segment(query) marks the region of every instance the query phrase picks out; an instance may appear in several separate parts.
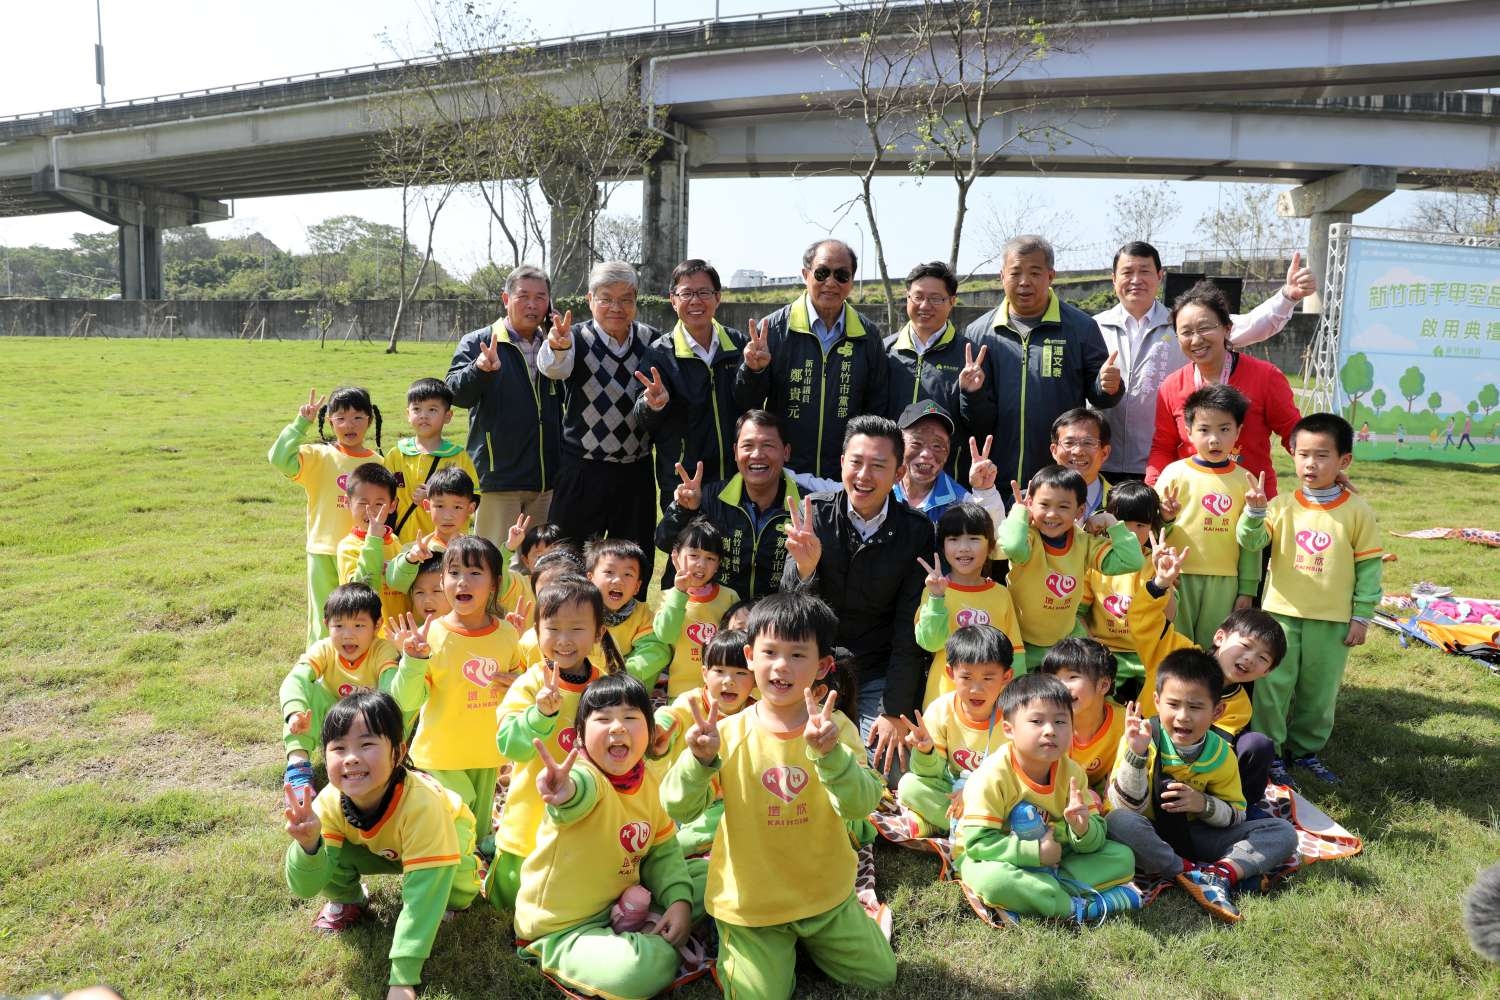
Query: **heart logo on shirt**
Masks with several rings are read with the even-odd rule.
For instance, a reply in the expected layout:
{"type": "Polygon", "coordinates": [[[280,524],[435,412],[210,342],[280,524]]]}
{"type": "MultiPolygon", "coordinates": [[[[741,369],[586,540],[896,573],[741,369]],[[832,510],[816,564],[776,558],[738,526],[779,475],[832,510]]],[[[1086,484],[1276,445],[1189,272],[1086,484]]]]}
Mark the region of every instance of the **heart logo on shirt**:
{"type": "Polygon", "coordinates": [[[808,774],[803,768],[795,766],[783,765],[767,769],[762,775],[762,784],[771,793],[785,802],[790,803],[799,795],[808,782],[808,774]]]}
{"type": "Polygon", "coordinates": [[[963,608],[956,614],[955,620],[958,627],[966,627],[972,625],[986,625],[991,623],[991,619],[988,613],[982,609],[970,608],[963,608]]]}
{"type": "Polygon", "coordinates": [[[702,647],[706,647],[716,635],[718,630],[714,624],[706,622],[696,622],[687,626],[685,630],[686,635],[695,643],[702,647]]]}
{"type": "Polygon", "coordinates": [[[348,476],[347,474],[340,474],[336,480],[336,484],[340,492],[346,492],[348,476]]]}
{"type": "Polygon", "coordinates": [[[963,772],[971,772],[977,769],[987,756],[983,751],[977,751],[964,748],[960,748],[952,751],[952,760],[963,772]]]}
{"type": "Polygon", "coordinates": [[[1046,588],[1059,598],[1066,598],[1076,589],[1077,581],[1075,577],[1066,574],[1050,573],[1045,581],[1046,588]]]}
{"type": "Polygon", "coordinates": [[[634,821],[625,824],[620,828],[619,835],[620,842],[625,851],[632,854],[641,852],[650,842],[652,827],[647,821],[634,821]]]}
{"type": "Polygon", "coordinates": [[[340,685],[338,689],[338,696],[341,698],[348,696],[356,690],[355,685],[346,683],[340,685]]]}
{"type": "Polygon", "coordinates": [[[1203,507],[1210,513],[1221,516],[1227,514],[1233,506],[1233,499],[1225,493],[1212,493],[1203,497],[1201,502],[1203,507]]]}
{"type": "Polygon", "coordinates": [[[1303,530],[1296,533],[1295,538],[1297,545],[1309,553],[1315,555],[1329,548],[1333,540],[1331,535],[1325,531],[1303,530]]]}
{"type": "Polygon", "coordinates": [[[558,743],[559,747],[564,754],[571,752],[579,743],[577,730],[573,727],[567,727],[560,732],[558,736],[558,743]]]}
{"type": "Polygon", "coordinates": [[[461,671],[464,677],[478,687],[487,688],[494,682],[499,673],[499,666],[494,659],[486,657],[475,657],[467,660],[462,666],[461,671]]]}
{"type": "Polygon", "coordinates": [[[1133,598],[1129,595],[1122,595],[1112,594],[1105,597],[1102,603],[1107,613],[1114,617],[1123,619],[1130,608],[1133,598]]]}
{"type": "Polygon", "coordinates": [[[393,849],[386,848],[375,853],[389,861],[399,861],[399,853],[393,849]]]}

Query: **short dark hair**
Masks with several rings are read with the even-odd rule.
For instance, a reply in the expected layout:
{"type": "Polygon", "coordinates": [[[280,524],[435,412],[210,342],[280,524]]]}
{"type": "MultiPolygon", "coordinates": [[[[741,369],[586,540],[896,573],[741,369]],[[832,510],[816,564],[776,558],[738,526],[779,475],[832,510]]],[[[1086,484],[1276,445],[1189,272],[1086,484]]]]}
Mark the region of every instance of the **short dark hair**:
{"type": "Polygon", "coordinates": [[[703,259],[691,258],[683,261],[674,268],[669,279],[668,290],[675,290],[678,282],[684,278],[697,274],[705,274],[710,279],[713,289],[717,293],[723,289],[719,273],[713,266],[703,259]]]}
{"type": "Polygon", "coordinates": [[[699,516],[690,521],[679,533],[671,548],[674,553],[684,549],[699,549],[720,557],[723,553],[723,536],[715,525],[704,516],[699,516]]]}
{"type": "Polygon", "coordinates": [[[1190,428],[1198,412],[1205,410],[1215,410],[1230,414],[1238,425],[1243,425],[1250,406],[1248,398],[1239,390],[1227,384],[1215,383],[1198,389],[1189,395],[1184,405],[1183,417],[1185,425],[1190,428]]]}
{"type": "Polygon", "coordinates": [[[989,624],[977,624],[960,627],[951,634],[944,646],[948,668],[994,663],[1009,669],[1013,666],[1014,657],[1013,640],[996,627],[989,624]]]}
{"type": "Polygon", "coordinates": [[[603,599],[600,589],[585,578],[573,575],[566,575],[551,581],[539,590],[536,596],[535,619],[539,626],[542,620],[556,614],[563,607],[579,604],[589,607],[594,613],[597,626],[603,626],[605,613],[603,599]]]}
{"type": "Polygon", "coordinates": [[[1157,249],[1146,241],[1131,241],[1122,245],[1115,253],[1111,267],[1112,273],[1117,267],[1121,257],[1148,258],[1152,260],[1156,270],[1161,271],[1163,266],[1157,249]]]}
{"type": "Polygon", "coordinates": [[[1119,521],[1134,521],[1148,524],[1152,531],[1160,531],[1163,526],[1160,498],[1153,488],[1140,481],[1126,480],[1112,486],[1108,494],[1106,510],[1119,521]]]}
{"type": "Polygon", "coordinates": [[[1040,673],[1029,673],[1010,681],[1002,691],[999,698],[1000,711],[1005,720],[1010,721],[1018,711],[1031,702],[1040,701],[1072,713],[1072,697],[1066,686],[1054,676],[1040,673]]]}
{"type": "Polygon", "coordinates": [[[541,522],[530,526],[525,533],[517,554],[523,558],[529,555],[536,548],[544,545],[550,548],[563,540],[564,536],[561,526],[550,522],[541,522]]]}
{"type": "Polygon", "coordinates": [[[915,282],[924,278],[936,278],[942,281],[949,296],[956,296],[959,284],[957,276],[953,270],[947,263],[940,261],[933,261],[915,266],[906,276],[905,283],[908,288],[915,282]]]}
{"type": "Polygon", "coordinates": [[[428,498],[439,496],[456,496],[476,503],[479,498],[473,480],[466,471],[456,466],[438,469],[427,481],[428,498]]]}
{"type": "Polygon", "coordinates": [[[397,495],[398,485],[395,475],[379,462],[367,462],[357,466],[345,479],[345,493],[351,497],[359,485],[370,485],[386,489],[393,501],[397,495]]]}
{"type": "Polygon", "coordinates": [[[612,556],[620,559],[633,560],[637,563],[639,577],[643,577],[652,569],[640,544],[626,538],[613,537],[592,540],[584,548],[584,558],[587,572],[591,573],[604,558],[612,556]]]}
{"type": "Polygon", "coordinates": [[[1179,312],[1187,306],[1196,305],[1207,309],[1213,313],[1221,325],[1227,329],[1232,326],[1231,312],[1227,298],[1222,289],[1209,280],[1200,280],[1176,298],[1171,308],[1171,319],[1174,329],[1179,312]]]}
{"type": "Polygon", "coordinates": [[[414,580],[423,575],[430,573],[437,573],[441,574],[443,570],[444,553],[441,552],[431,556],[420,564],[413,578],[414,580]]]}
{"type": "Polygon", "coordinates": [[[774,429],[784,445],[787,439],[785,420],[777,413],[763,409],[752,409],[746,411],[737,418],[734,425],[734,437],[736,441],[745,425],[750,424],[760,427],[774,429]]]}
{"type": "Polygon", "coordinates": [[[421,402],[432,400],[441,400],[447,408],[451,409],[454,399],[453,393],[443,380],[431,377],[424,377],[416,380],[411,384],[407,392],[406,401],[408,406],[421,402]]]}
{"type": "Polygon", "coordinates": [[[758,601],[752,610],[746,628],[747,644],[753,645],[761,635],[769,635],[787,641],[815,641],[819,657],[831,655],[838,626],[837,618],[829,605],[819,598],[808,593],[783,591],[773,593],[758,601]]]}
{"type": "Polygon", "coordinates": [[[335,587],[328,595],[323,604],[323,621],[327,622],[336,617],[350,617],[362,614],[368,615],[378,627],[382,622],[382,606],[379,594],[364,583],[349,583],[335,587]]]}
{"type": "Polygon", "coordinates": [[[814,242],[805,249],[802,259],[802,265],[804,269],[812,269],[812,263],[818,249],[826,245],[832,245],[840,247],[848,256],[851,270],[857,272],[858,268],[857,256],[851,246],[844,241],[834,238],[824,238],[814,242]]]}
{"type": "MultiPolygon", "coordinates": [[[[371,735],[386,738],[395,750],[399,750],[404,742],[406,730],[402,712],[391,694],[377,690],[359,689],[342,698],[330,707],[324,718],[319,740],[323,746],[348,734],[356,721],[362,719],[371,735]]],[[[392,780],[399,780],[402,774],[398,771],[392,774],[392,780]]]]}
{"type": "Polygon", "coordinates": [[[1351,424],[1341,416],[1324,411],[1303,416],[1292,428],[1289,439],[1295,449],[1298,434],[1303,433],[1325,435],[1332,439],[1339,456],[1352,454],[1354,442],[1354,430],[1351,424]]]}
{"type": "Polygon", "coordinates": [[[1113,684],[1117,676],[1118,662],[1114,654],[1098,640],[1084,637],[1067,637],[1056,644],[1047,652],[1040,667],[1042,673],[1053,675],[1063,669],[1070,669],[1082,674],[1092,682],[1107,679],[1113,684]]]}
{"type": "Polygon", "coordinates": [[[543,575],[559,572],[570,575],[585,576],[586,566],[581,553],[577,547],[570,542],[564,541],[556,544],[546,553],[539,557],[531,569],[531,578],[534,585],[543,575]]]}
{"type": "Polygon", "coordinates": [[[940,547],[945,539],[966,535],[976,535],[986,539],[992,550],[996,543],[994,522],[987,510],[971,499],[949,506],[940,516],[936,526],[937,540],[940,547]]]}
{"type": "Polygon", "coordinates": [[[1228,634],[1241,636],[1263,642],[1268,648],[1272,660],[1271,669],[1275,668],[1287,654],[1287,640],[1282,627],[1270,613],[1258,608],[1249,608],[1232,611],[1219,627],[1228,634]]]}
{"type": "Polygon", "coordinates": [[[579,745],[583,743],[581,731],[588,717],[602,710],[619,706],[633,707],[641,712],[647,723],[647,744],[648,748],[655,734],[655,721],[649,693],[641,682],[628,673],[611,673],[594,680],[587,685],[581,695],[575,711],[574,726],[579,732],[579,745]]]}
{"type": "MultiPolygon", "coordinates": [[[[814,690],[821,685],[827,688],[829,692],[837,694],[837,704],[843,706],[847,710],[851,710],[858,705],[859,693],[859,682],[855,667],[855,657],[851,650],[843,646],[835,646],[832,651],[834,662],[832,668],[825,674],[814,681],[810,689],[814,690]]],[[[826,699],[826,694],[821,697],[820,701],[826,699]]]]}
{"type": "Polygon", "coordinates": [[[718,631],[703,650],[702,663],[705,668],[720,666],[742,669],[748,669],[748,663],[743,649],[748,643],[748,633],[744,630],[724,629],[718,631]]]}
{"type": "Polygon", "coordinates": [[[738,600],[729,606],[725,611],[721,617],[720,622],[721,627],[726,626],[729,621],[741,610],[751,610],[758,601],[752,597],[745,597],[738,600]]]}
{"type": "Polygon", "coordinates": [[[1109,445],[1111,441],[1111,427],[1101,412],[1088,407],[1075,407],[1064,412],[1055,419],[1051,426],[1051,442],[1056,443],[1059,439],[1059,432],[1064,428],[1078,423],[1091,422],[1096,426],[1098,439],[1102,445],[1109,445]]]}
{"type": "Polygon", "coordinates": [[[1158,665],[1154,692],[1159,696],[1167,679],[1174,678],[1185,683],[1202,685],[1214,704],[1222,697],[1224,682],[1222,670],[1213,656],[1197,648],[1185,648],[1169,653],[1158,665]]]}
{"type": "Polygon", "coordinates": [[[1087,504],[1088,488],[1082,474],[1071,468],[1057,464],[1044,467],[1034,474],[1027,487],[1028,494],[1033,496],[1040,487],[1047,486],[1073,492],[1080,506],[1087,504]]]}
{"type": "Polygon", "coordinates": [[[905,438],[894,421],[888,418],[872,414],[861,414],[850,420],[846,427],[842,446],[846,450],[853,437],[860,435],[875,438],[883,438],[891,443],[894,457],[899,465],[903,460],[905,453],[905,438]]]}

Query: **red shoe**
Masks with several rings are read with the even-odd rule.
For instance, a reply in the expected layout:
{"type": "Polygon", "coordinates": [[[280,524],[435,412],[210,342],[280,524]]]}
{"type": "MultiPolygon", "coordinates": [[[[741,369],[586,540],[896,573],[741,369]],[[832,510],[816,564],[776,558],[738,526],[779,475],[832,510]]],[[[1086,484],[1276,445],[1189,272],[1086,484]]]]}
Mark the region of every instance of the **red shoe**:
{"type": "Polygon", "coordinates": [[[360,904],[328,902],[323,906],[313,924],[315,930],[331,933],[338,933],[349,929],[362,919],[365,908],[360,904]]]}

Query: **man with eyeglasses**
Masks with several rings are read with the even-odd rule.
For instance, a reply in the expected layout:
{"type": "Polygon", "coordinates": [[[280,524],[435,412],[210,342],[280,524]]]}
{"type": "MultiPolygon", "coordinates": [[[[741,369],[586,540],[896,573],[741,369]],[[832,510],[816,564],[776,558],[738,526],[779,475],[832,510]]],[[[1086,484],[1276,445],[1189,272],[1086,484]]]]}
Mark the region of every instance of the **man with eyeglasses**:
{"type": "MultiPolygon", "coordinates": [[[[1125,389],[1119,404],[1105,414],[1115,442],[1103,470],[1113,481],[1144,480],[1152,440],[1158,391],[1164,379],[1183,364],[1169,306],[1156,298],[1166,275],[1156,248],[1144,241],[1127,242],[1116,252],[1112,266],[1114,290],[1119,304],[1094,316],[1108,349],[1117,353],[1125,389]]],[[[1234,316],[1228,343],[1238,349],[1270,339],[1286,325],[1299,301],[1317,290],[1317,282],[1311,270],[1303,265],[1300,254],[1294,252],[1283,287],[1248,314],[1234,316]]]]}
{"type": "MultiPolygon", "coordinates": [[[[634,267],[622,261],[605,261],[595,265],[589,275],[588,303],[593,318],[572,330],[570,337],[549,339],[539,350],[537,364],[542,375],[562,384],[564,397],[560,468],[549,519],[569,538],[580,542],[597,535],[634,540],[648,554],[652,549],[657,499],[651,463],[651,441],[637,419],[634,408],[638,373],[648,345],[659,332],[636,321],[638,281],[634,267]]],[[[638,596],[645,595],[650,573],[643,573],[638,596]]]]}
{"type": "Polygon", "coordinates": [[[987,350],[956,329],[950,318],[958,290],[958,277],[945,262],[936,261],[917,265],[906,277],[906,308],[908,323],[885,341],[890,373],[890,412],[886,415],[896,418],[912,404],[925,399],[938,403],[953,424],[951,440],[959,443],[944,462],[944,471],[960,483],[968,484],[969,451],[965,446],[972,427],[991,428],[995,419],[993,395],[983,392],[987,350]]]}
{"type": "Polygon", "coordinates": [[[1101,475],[1101,469],[1112,452],[1112,432],[1103,412],[1081,407],[1063,412],[1052,424],[1050,452],[1055,463],[1077,471],[1083,478],[1087,487],[1086,501],[1079,513],[1079,520],[1084,521],[1101,510],[1108,501],[1110,482],[1101,475]]]}
{"type": "MultiPolygon", "coordinates": [[[[479,476],[484,499],[476,518],[476,532],[501,546],[511,525],[524,513],[536,523],[547,522],[559,467],[559,440],[562,422],[562,395],[556,383],[539,376],[536,359],[547,337],[540,328],[551,312],[550,283],[544,270],[523,264],[509,272],[501,298],[506,313],[492,325],[465,335],[456,349],[445,380],[457,406],[469,409],[468,450],[479,476]]],[[[562,342],[567,339],[571,312],[566,318],[553,314],[553,334],[562,342]]]]}
{"type": "Polygon", "coordinates": [[[832,239],[814,242],[804,253],[802,272],[806,292],[755,326],[739,374],[750,402],[781,415],[786,424],[787,440],[800,470],[817,477],[837,477],[845,429],[850,420],[861,413],[886,414],[889,397],[888,363],[878,327],[847,304],[857,267],[857,257],[846,243],[832,239]]]}

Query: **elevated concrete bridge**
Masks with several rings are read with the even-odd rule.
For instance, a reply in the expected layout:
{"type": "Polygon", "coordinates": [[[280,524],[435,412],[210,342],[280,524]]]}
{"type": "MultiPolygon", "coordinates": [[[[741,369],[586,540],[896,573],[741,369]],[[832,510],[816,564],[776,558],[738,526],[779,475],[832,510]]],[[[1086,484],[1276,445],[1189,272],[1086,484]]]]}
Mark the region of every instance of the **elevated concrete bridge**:
{"type": "MultiPolygon", "coordinates": [[[[1011,140],[993,173],[1268,180],[1304,184],[1284,209],[1312,218],[1315,235],[1399,187],[1426,187],[1440,173],[1483,170],[1500,161],[1500,116],[1493,96],[1458,91],[1500,85],[1500,2],[1480,0],[1021,0],[1019,12],[1047,23],[1068,22],[1081,39],[1076,51],[1057,51],[991,87],[993,97],[1021,102],[1042,98],[1086,101],[1066,119],[1070,142],[1013,141],[1026,116],[986,134],[989,143],[1011,140]]],[[[380,186],[374,137],[385,127],[381,107],[437,66],[458,87],[486,53],[357,68],[81,109],[0,118],[0,215],[81,210],[121,226],[122,286],[127,298],[160,296],[159,230],[227,217],[226,200],[380,186]]],[[[864,157],[869,141],[861,126],[838,112],[853,86],[837,65],[839,43],[859,34],[865,15],[845,7],[692,22],[544,42],[526,50],[537,75],[561,79],[580,66],[602,67],[644,109],[666,106],[673,137],[644,175],[645,279],[659,285],[685,250],[690,176],[778,176],[841,172],[864,157]]],[[[915,150],[907,142],[888,156],[887,169],[903,173],[915,150]]],[[[577,284],[577,272],[559,276],[562,288],[577,284]]]]}

